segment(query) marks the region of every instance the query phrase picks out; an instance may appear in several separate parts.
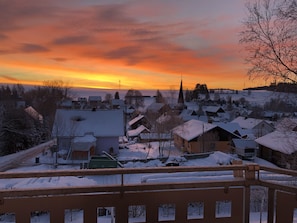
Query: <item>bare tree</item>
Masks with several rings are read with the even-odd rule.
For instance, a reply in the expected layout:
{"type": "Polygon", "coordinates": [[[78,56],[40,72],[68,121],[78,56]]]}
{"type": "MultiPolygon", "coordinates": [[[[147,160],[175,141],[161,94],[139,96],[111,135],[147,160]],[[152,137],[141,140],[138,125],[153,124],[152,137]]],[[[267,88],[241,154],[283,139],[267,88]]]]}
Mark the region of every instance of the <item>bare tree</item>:
{"type": "Polygon", "coordinates": [[[105,95],[105,102],[109,104],[110,105],[111,105],[113,97],[112,98],[112,94],[108,93],[105,95]]]}
{"type": "Polygon", "coordinates": [[[162,94],[159,90],[157,90],[156,95],[156,103],[166,103],[166,101],[162,94]]]}
{"type": "Polygon", "coordinates": [[[161,157],[164,156],[164,151],[165,147],[166,147],[170,148],[172,139],[171,138],[171,132],[173,128],[183,123],[182,119],[178,116],[172,112],[172,113],[164,115],[160,117],[156,120],[154,124],[155,126],[155,130],[158,136],[159,142],[159,152],[161,157]],[[170,137],[170,139],[167,138],[170,137]]]}
{"type": "Polygon", "coordinates": [[[45,121],[44,122],[44,128],[48,130],[48,134],[49,136],[53,125],[55,113],[58,106],[62,100],[69,98],[71,88],[68,83],[64,83],[63,81],[57,80],[52,80],[48,81],[44,81],[42,86],[37,86],[24,93],[24,98],[28,104],[35,108],[43,117],[45,121]]]}
{"type": "Polygon", "coordinates": [[[70,83],[69,82],[65,82],[61,80],[46,80],[43,82],[44,88],[47,88],[51,93],[55,93],[59,95],[62,99],[69,98],[70,96],[70,92],[72,87],[70,83]]]}
{"type": "Polygon", "coordinates": [[[276,81],[283,81],[291,83],[297,83],[297,5],[296,0],[252,0],[246,4],[247,12],[247,16],[243,22],[244,28],[240,35],[240,42],[244,47],[247,52],[246,61],[251,66],[248,72],[249,78],[262,78],[266,80],[276,81]]]}
{"type": "Polygon", "coordinates": [[[135,108],[143,107],[144,105],[144,99],[141,92],[139,90],[129,89],[126,94],[125,96],[125,100],[126,104],[133,105],[137,107],[135,108]]]}

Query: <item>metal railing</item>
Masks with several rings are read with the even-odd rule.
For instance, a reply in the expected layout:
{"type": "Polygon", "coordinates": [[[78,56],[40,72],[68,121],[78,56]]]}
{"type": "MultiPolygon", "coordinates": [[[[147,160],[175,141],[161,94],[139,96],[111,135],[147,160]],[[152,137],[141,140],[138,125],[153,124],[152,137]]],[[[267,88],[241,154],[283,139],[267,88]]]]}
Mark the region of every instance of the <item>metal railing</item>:
{"type": "Polygon", "coordinates": [[[0,173],[0,180],[26,178],[43,179],[58,178],[76,177],[83,178],[91,176],[115,176],[119,180],[113,184],[101,184],[86,186],[51,187],[7,188],[0,190],[0,214],[8,213],[13,215],[16,223],[30,223],[33,213],[49,213],[50,222],[55,223],[65,222],[65,210],[79,210],[83,213],[82,222],[97,223],[100,210],[108,207],[111,212],[111,222],[179,222],[216,222],[221,223],[225,222],[248,223],[250,219],[250,206],[253,187],[267,188],[267,223],[285,223],[293,222],[293,214],[297,207],[297,188],[294,180],[297,176],[297,171],[270,168],[252,164],[250,165],[236,165],[209,167],[169,167],[147,168],[93,169],[37,172],[7,173],[0,173]],[[133,174],[148,177],[142,182],[131,183],[128,179],[133,174]],[[142,219],[131,219],[137,212],[141,212],[142,219]],[[279,177],[288,179],[292,182],[289,186],[285,181],[278,181],[279,177]],[[219,213],[218,207],[226,207],[227,212],[219,213]],[[190,215],[189,210],[192,206],[197,215],[190,215]],[[188,176],[187,178],[178,178],[176,174],[188,176]],[[157,180],[151,181],[149,174],[157,180]],[[165,180],[175,176],[171,181],[165,180]],[[194,176],[197,172],[201,175],[194,176]]]}

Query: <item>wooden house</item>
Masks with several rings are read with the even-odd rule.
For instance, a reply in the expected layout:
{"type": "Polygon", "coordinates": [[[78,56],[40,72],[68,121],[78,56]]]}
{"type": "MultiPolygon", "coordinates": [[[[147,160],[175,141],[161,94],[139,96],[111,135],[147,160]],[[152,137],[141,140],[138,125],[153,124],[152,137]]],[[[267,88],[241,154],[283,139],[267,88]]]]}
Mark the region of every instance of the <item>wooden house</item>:
{"type": "Polygon", "coordinates": [[[270,133],[255,140],[259,145],[259,157],[260,157],[281,167],[289,169],[297,170],[297,119],[291,119],[285,118],[276,125],[277,129],[270,133]]]}
{"type": "Polygon", "coordinates": [[[280,167],[290,169],[297,170],[297,132],[293,131],[287,132],[277,130],[273,132],[259,138],[255,140],[259,145],[259,157],[264,159],[270,162],[275,164],[280,167]]]}
{"type": "Polygon", "coordinates": [[[191,120],[183,124],[178,126],[172,130],[174,142],[175,146],[180,149],[184,152],[191,153],[202,153],[214,151],[230,152],[230,143],[233,138],[238,138],[240,137],[223,129],[216,125],[204,122],[197,120],[191,120]]]}
{"type": "Polygon", "coordinates": [[[128,122],[128,129],[133,130],[131,129],[136,129],[140,126],[142,125],[148,128],[152,127],[151,126],[149,122],[145,116],[141,114],[138,114],[137,116],[132,119],[128,122]]]}

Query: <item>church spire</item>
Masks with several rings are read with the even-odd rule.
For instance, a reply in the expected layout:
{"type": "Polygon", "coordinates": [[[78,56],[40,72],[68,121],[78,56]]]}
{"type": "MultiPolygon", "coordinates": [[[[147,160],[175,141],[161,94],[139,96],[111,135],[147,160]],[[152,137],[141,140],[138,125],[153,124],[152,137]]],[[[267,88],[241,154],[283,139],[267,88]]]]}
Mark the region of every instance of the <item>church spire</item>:
{"type": "Polygon", "coordinates": [[[182,80],[181,80],[179,93],[178,100],[178,104],[184,104],[184,98],[183,91],[182,80]]]}

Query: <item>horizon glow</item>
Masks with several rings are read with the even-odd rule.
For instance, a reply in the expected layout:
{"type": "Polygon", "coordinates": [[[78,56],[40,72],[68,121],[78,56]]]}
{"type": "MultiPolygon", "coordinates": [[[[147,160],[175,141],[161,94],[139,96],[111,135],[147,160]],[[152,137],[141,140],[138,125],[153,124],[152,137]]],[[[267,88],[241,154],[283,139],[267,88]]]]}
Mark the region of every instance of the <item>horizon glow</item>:
{"type": "Polygon", "coordinates": [[[184,89],[193,89],[197,83],[206,84],[210,88],[219,88],[242,89],[246,87],[255,86],[260,83],[252,83],[246,75],[247,67],[244,63],[238,37],[241,26],[241,21],[244,17],[245,0],[229,0],[219,3],[215,0],[190,0],[185,3],[177,0],[166,1],[102,0],[95,1],[91,0],[68,0],[64,1],[52,0],[30,0],[23,2],[15,0],[2,0],[0,6],[0,83],[12,84],[41,85],[46,80],[61,80],[70,84],[74,87],[106,89],[131,89],[178,89],[182,79],[184,89]]]}

